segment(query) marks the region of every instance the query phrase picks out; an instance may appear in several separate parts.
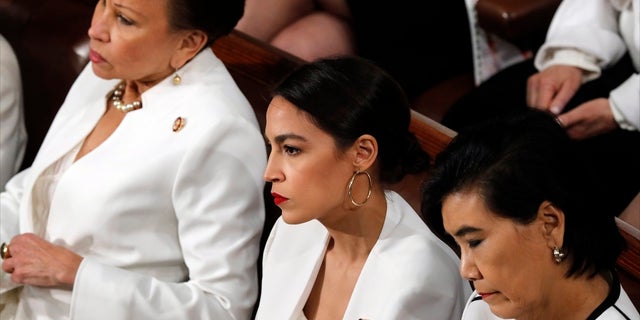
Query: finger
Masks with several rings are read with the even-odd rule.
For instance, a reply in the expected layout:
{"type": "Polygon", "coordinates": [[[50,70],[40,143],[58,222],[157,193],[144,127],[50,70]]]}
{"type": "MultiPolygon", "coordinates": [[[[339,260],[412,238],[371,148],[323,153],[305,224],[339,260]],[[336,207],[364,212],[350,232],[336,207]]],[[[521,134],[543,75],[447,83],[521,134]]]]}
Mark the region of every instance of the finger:
{"type": "Polygon", "coordinates": [[[12,274],[15,268],[13,259],[7,259],[2,262],[2,269],[5,273],[12,274]]]}
{"type": "Polygon", "coordinates": [[[529,78],[527,82],[527,92],[526,96],[527,104],[530,107],[536,107],[537,95],[539,88],[539,83],[538,78],[534,75],[530,77],[529,78]]]}
{"type": "Polygon", "coordinates": [[[556,89],[553,85],[545,84],[541,84],[538,91],[537,99],[536,103],[536,107],[543,110],[547,110],[549,108],[551,100],[556,93],[556,89]]]}
{"type": "Polygon", "coordinates": [[[578,86],[565,82],[555,96],[549,104],[550,106],[549,110],[555,114],[559,114],[563,110],[566,105],[576,92],[578,86]]]}

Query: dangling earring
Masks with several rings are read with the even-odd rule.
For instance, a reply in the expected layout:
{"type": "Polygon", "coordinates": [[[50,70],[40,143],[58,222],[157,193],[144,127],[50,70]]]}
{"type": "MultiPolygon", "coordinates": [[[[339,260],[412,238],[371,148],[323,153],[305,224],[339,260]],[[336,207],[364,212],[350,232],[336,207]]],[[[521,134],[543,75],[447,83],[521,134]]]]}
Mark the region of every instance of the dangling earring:
{"type": "Polygon", "coordinates": [[[554,247],[553,250],[553,257],[556,262],[557,263],[558,263],[562,262],[565,258],[565,254],[560,248],[556,247],[554,247]]]}
{"type": "Polygon", "coordinates": [[[369,173],[365,171],[355,171],[350,180],[348,186],[348,195],[352,204],[358,207],[365,205],[369,199],[371,195],[372,191],[372,179],[369,173]],[[353,184],[355,180],[356,176],[360,175],[361,174],[367,175],[366,176],[368,180],[368,192],[366,198],[363,202],[356,202],[354,199],[352,194],[353,184]]]}
{"type": "Polygon", "coordinates": [[[176,67],[175,72],[175,73],[172,79],[172,81],[174,85],[178,85],[181,84],[182,79],[180,75],[178,74],[178,70],[176,67]]]}

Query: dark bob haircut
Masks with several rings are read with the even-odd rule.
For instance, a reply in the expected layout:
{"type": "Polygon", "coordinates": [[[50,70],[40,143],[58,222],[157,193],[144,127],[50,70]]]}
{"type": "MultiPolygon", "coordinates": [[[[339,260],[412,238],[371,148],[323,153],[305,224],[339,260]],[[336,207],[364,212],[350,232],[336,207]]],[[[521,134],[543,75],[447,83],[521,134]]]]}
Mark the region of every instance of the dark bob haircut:
{"type": "Polygon", "coordinates": [[[606,212],[596,186],[590,181],[588,171],[584,170],[579,154],[574,149],[574,144],[552,115],[542,111],[528,109],[515,115],[496,119],[461,132],[436,159],[434,172],[423,188],[422,212],[427,225],[440,237],[451,245],[453,240],[444,230],[441,210],[443,200],[449,195],[459,192],[477,192],[483,199],[488,209],[497,215],[520,224],[528,224],[535,219],[539,207],[545,199],[564,211],[565,218],[564,249],[571,264],[566,277],[586,274],[591,277],[604,270],[613,270],[618,256],[624,248],[624,241],[619,232],[612,214],[606,212]]]}

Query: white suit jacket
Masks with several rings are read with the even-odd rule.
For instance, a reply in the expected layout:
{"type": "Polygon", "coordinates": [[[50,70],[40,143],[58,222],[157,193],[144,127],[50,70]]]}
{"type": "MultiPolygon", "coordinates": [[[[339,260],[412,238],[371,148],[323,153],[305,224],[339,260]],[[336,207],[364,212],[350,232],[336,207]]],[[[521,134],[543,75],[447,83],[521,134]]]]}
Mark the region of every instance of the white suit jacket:
{"type": "Polygon", "coordinates": [[[623,55],[628,52],[631,56],[635,71],[629,78],[610,93],[609,100],[616,119],[623,129],[640,130],[640,0],[563,0],[555,14],[548,31],[546,40],[537,53],[534,63],[539,70],[553,64],[563,64],[574,65],[590,72],[589,80],[599,76],[602,69],[610,67],[620,60],[623,55]],[[572,49],[575,53],[567,53],[566,49],[572,49]],[[591,61],[585,54],[596,59],[591,61]]]}
{"type": "MultiPolygon", "coordinates": [[[[432,233],[415,212],[399,195],[392,191],[386,191],[387,211],[382,231],[361,272],[344,315],[344,319],[373,319],[377,320],[394,319],[432,319],[437,320],[460,319],[466,299],[471,292],[470,285],[459,276],[459,259],[452,250],[432,233]]],[[[329,240],[329,235],[325,227],[316,220],[297,225],[288,225],[280,217],[272,230],[264,250],[262,289],[256,320],[298,319],[313,286],[329,240]]]]}
{"type": "MultiPolygon", "coordinates": [[[[113,134],[97,148],[71,165],[60,178],[50,203],[50,210],[43,210],[41,198],[46,191],[33,187],[37,179],[44,179],[42,172],[84,140],[105,111],[106,95],[119,80],[106,81],[95,76],[90,65],[79,75],[57,115],[31,167],[20,173],[8,183],[6,192],[0,195],[2,221],[0,239],[7,242],[18,233],[33,232],[56,244],[66,247],[84,257],[77,274],[73,292],[24,286],[18,310],[24,314],[44,312],[44,319],[249,319],[257,296],[258,284],[256,267],[264,215],[262,174],[266,163],[266,150],[253,110],[222,62],[207,48],[181,69],[182,84],[175,86],[169,77],[142,94],[143,108],[127,114],[113,134]],[[185,120],[185,126],[175,133],[172,128],[178,116],[185,120]]],[[[7,275],[3,275],[2,291],[11,288],[7,275]]]]}

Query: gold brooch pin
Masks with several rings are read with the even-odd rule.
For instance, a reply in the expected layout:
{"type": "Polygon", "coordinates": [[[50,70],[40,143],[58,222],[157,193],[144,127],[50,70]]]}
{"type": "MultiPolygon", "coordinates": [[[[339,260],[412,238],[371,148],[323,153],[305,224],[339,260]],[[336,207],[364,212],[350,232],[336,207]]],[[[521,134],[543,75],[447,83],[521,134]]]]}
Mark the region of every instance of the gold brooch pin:
{"type": "Polygon", "coordinates": [[[177,132],[184,128],[184,127],[186,123],[186,119],[185,119],[181,117],[177,117],[174,122],[172,128],[173,132],[177,132]]]}

